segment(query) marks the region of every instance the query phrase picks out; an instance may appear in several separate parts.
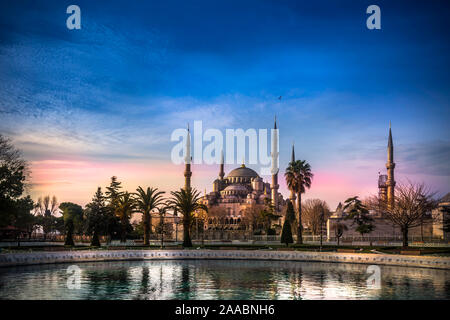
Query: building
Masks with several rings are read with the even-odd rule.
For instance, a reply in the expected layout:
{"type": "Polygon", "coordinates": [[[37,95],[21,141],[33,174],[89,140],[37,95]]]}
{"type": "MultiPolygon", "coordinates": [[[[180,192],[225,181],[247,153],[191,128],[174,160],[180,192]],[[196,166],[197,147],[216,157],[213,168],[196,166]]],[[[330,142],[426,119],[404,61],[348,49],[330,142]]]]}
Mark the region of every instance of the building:
{"type": "Polygon", "coordinates": [[[439,202],[437,208],[432,211],[433,221],[433,236],[434,236],[445,241],[449,241],[450,239],[450,193],[447,193],[439,202]]]}
{"type": "MultiPolygon", "coordinates": [[[[258,173],[244,164],[232,170],[226,176],[224,170],[224,156],[222,151],[219,169],[218,178],[212,182],[212,192],[205,194],[200,201],[211,209],[205,225],[206,230],[247,230],[249,225],[244,223],[244,217],[248,209],[253,207],[266,205],[270,203],[274,206],[275,212],[281,212],[285,204],[283,197],[278,191],[279,187],[278,182],[278,170],[272,170],[271,183],[263,180],[258,173]],[[221,215],[214,215],[213,212],[221,212],[221,215]]],[[[190,164],[191,160],[190,155],[190,134],[188,130],[186,146],[187,152],[185,159],[185,188],[190,188],[190,178],[192,174],[190,164]]],[[[272,163],[277,160],[278,155],[277,136],[277,131],[274,131],[271,154],[272,156],[272,163]]],[[[276,118],[273,129],[277,129],[276,118]]]]}
{"type": "MultiPolygon", "coordinates": [[[[428,238],[432,237],[447,240],[449,239],[449,233],[444,231],[443,227],[450,217],[449,211],[450,207],[450,193],[442,199],[437,209],[433,210],[429,218],[420,226],[409,229],[409,236],[420,238],[428,238]]],[[[387,202],[390,207],[394,202],[395,187],[396,183],[394,177],[394,171],[395,167],[394,158],[394,148],[392,135],[391,124],[389,124],[389,131],[387,153],[387,162],[386,164],[387,174],[379,174],[378,181],[378,194],[379,198],[387,202]]],[[[384,217],[382,213],[378,212],[370,212],[375,228],[371,233],[366,235],[371,237],[390,238],[400,238],[402,234],[399,227],[394,226],[392,222],[384,217]]],[[[334,227],[337,223],[345,225],[347,229],[344,233],[344,237],[357,237],[361,235],[355,231],[355,227],[352,223],[352,220],[344,219],[347,215],[340,202],[335,212],[330,217],[327,222],[327,237],[330,239],[335,237],[334,227]]]]}

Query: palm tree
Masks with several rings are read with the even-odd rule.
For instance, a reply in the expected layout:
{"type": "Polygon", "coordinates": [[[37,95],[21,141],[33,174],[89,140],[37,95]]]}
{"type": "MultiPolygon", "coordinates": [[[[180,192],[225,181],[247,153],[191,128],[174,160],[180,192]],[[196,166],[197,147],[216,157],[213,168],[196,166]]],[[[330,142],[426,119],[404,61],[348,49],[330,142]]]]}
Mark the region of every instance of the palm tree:
{"type": "Polygon", "coordinates": [[[126,236],[128,224],[132,214],[135,212],[136,204],[135,200],[133,198],[131,193],[125,192],[117,199],[116,209],[115,212],[116,216],[120,219],[121,223],[121,242],[126,242],[126,236]]]}
{"type": "Polygon", "coordinates": [[[311,186],[313,176],[310,165],[304,160],[299,160],[290,162],[288,167],[285,173],[285,178],[289,189],[294,192],[297,196],[298,217],[297,236],[297,243],[302,245],[302,232],[301,209],[301,194],[305,192],[307,187],[309,189],[311,186]]]}
{"type": "Polygon", "coordinates": [[[200,192],[194,189],[190,188],[188,190],[180,189],[180,191],[171,192],[172,198],[168,201],[168,205],[179,212],[181,212],[183,216],[183,247],[192,247],[192,242],[190,236],[190,228],[194,218],[194,214],[196,210],[203,210],[207,212],[208,210],[207,206],[199,202],[200,198],[200,192]]]}
{"type": "Polygon", "coordinates": [[[151,215],[151,211],[161,204],[163,200],[162,195],[166,192],[160,191],[156,188],[152,188],[148,187],[146,191],[140,186],[136,189],[136,210],[143,214],[144,239],[144,245],[149,245],[149,241],[151,230],[152,222],[151,215]]]}

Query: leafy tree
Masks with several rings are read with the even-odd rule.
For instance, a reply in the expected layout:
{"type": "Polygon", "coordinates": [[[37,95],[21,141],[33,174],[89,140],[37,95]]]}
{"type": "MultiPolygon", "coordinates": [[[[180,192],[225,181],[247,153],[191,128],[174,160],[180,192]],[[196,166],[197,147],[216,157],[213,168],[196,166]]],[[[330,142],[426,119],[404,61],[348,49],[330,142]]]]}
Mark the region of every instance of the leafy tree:
{"type": "Polygon", "coordinates": [[[285,243],[287,247],[290,243],[293,243],[293,239],[292,235],[291,224],[289,220],[287,219],[287,215],[286,217],[283,226],[282,230],[281,239],[281,243],[285,243]]]}
{"type": "Polygon", "coordinates": [[[137,211],[143,214],[144,241],[144,245],[149,245],[149,241],[151,230],[152,223],[151,218],[151,211],[158,207],[162,203],[164,191],[160,191],[156,188],[152,188],[148,187],[146,191],[140,186],[137,188],[136,199],[136,205],[137,211]]]}
{"type": "Polygon", "coordinates": [[[190,230],[192,223],[194,219],[194,214],[196,210],[203,210],[207,212],[208,209],[206,205],[200,203],[200,192],[194,189],[190,188],[188,190],[180,189],[180,191],[171,192],[172,198],[168,201],[168,205],[179,212],[183,215],[183,247],[192,247],[192,243],[190,235],[190,230]]]}
{"type": "Polygon", "coordinates": [[[25,190],[27,178],[29,175],[28,163],[22,158],[21,152],[12,145],[11,140],[0,134],[0,227],[11,225],[14,218],[14,211],[21,208],[16,208],[16,206],[21,204],[15,200],[19,199],[25,190]]]}
{"type": "Polygon", "coordinates": [[[132,224],[133,232],[132,230],[131,237],[134,239],[139,239],[143,238],[144,234],[143,220],[142,222],[142,220],[138,222],[136,221],[135,220],[132,224]]]}
{"type": "Polygon", "coordinates": [[[285,218],[285,220],[289,221],[291,224],[295,222],[296,217],[295,216],[295,212],[294,207],[291,201],[288,198],[287,202],[285,218]]]}
{"type": "Polygon", "coordinates": [[[65,245],[70,246],[74,246],[73,236],[76,226],[82,225],[83,217],[83,211],[82,207],[76,204],[69,202],[64,202],[60,204],[59,208],[62,212],[64,221],[64,226],[66,234],[65,241],[65,245]]]}
{"type": "Polygon", "coordinates": [[[122,183],[118,181],[116,176],[112,176],[111,181],[109,187],[106,187],[105,197],[107,204],[108,209],[108,213],[106,219],[106,234],[108,234],[111,239],[113,238],[115,233],[117,232],[121,233],[120,221],[118,219],[116,215],[116,211],[118,204],[119,199],[123,193],[119,190],[122,188],[121,184],[122,183]]]}
{"type": "Polygon", "coordinates": [[[91,246],[100,246],[99,235],[106,231],[106,225],[107,221],[108,209],[105,202],[105,197],[100,187],[99,186],[90,203],[86,205],[86,211],[85,209],[86,219],[86,232],[92,235],[91,242],[91,246]]]}
{"type": "Polygon", "coordinates": [[[15,200],[12,213],[13,213],[13,217],[11,225],[16,228],[16,237],[18,242],[19,240],[20,234],[26,231],[30,239],[32,233],[36,227],[36,218],[31,212],[34,206],[33,200],[28,196],[15,200]]]}
{"type": "Polygon", "coordinates": [[[363,236],[364,234],[372,232],[375,228],[372,217],[370,217],[368,208],[358,199],[358,196],[354,196],[356,197],[349,198],[345,201],[344,210],[348,210],[347,213],[346,219],[353,219],[352,225],[356,224],[357,226],[355,230],[363,236]]]}
{"type": "Polygon", "coordinates": [[[443,209],[443,215],[444,217],[443,226],[442,230],[447,233],[449,233],[450,231],[450,207],[446,206],[443,209]]]}
{"type": "Polygon", "coordinates": [[[310,165],[304,160],[299,160],[289,163],[285,173],[285,178],[289,189],[297,195],[298,202],[297,237],[297,241],[298,245],[303,243],[302,236],[302,228],[303,230],[302,221],[301,196],[301,194],[311,187],[313,176],[310,165]]]}
{"type": "Polygon", "coordinates": [[[120,222],[121,228],[121,242],[125,244],[126,240],[127,232],[130,226],[129,222],[132,215],[135,211],[136,207],[136,203],[131,194],[125,191],[118,199],[115,213],[118,218],[120,222]]]}
{"type": "Polygon", "coordinates": [[[265,199],[264,200],[264,206],[262,210],[260,212],[260,220],[265,228],[266,230],[266,234],[269,235],[271,229],[272,221],[274,221],[280,218],[280,216],[275,214],[275,207],[272,203],[271,199],[267,198],[265,199]]]}

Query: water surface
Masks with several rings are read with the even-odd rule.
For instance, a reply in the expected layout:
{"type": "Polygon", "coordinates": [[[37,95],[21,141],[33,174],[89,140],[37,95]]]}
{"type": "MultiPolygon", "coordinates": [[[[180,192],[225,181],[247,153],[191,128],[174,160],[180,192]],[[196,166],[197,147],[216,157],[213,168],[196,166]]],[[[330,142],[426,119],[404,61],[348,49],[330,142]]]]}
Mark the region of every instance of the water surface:
{"type": "Polygon", "coordinates": [[[367,265],[332,263],[305,262],[217,260],[186,260],[184,261],[125,261],[82,263],[77,264],[81,270],[80,289],[69,289],[67,285],[69,264],[62,264],[0,268],[0,299],[174,299],[343,299],[450,299],[450,271],[446,270],[402,267],[380,266],[381,274],[381,288],[375,289],[367,286],[367,265]]]}

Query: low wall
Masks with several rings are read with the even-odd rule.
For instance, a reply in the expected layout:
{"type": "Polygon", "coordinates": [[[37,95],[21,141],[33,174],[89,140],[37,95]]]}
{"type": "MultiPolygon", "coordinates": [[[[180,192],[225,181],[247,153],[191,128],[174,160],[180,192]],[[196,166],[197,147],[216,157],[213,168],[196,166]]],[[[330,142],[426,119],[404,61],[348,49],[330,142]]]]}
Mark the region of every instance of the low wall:
{"type": "Polygon", "coordinates": [[[105,250],[89,251],[56,252],[5,253],[0,255],[0,267],[43,264],[84,262],[103,261],[126,260],[166,260],[175,259],[179,260],[188,259],[224,259],[247,260],[272,260],[295,261],[334,262],[401,266],[431,268],[446,269],[450,269],[450,258],[444,257],[415,256],[377,254],[338,253],[320,252],[285,251],[267,250],[119,250],[109,251],[105,250]]]}

